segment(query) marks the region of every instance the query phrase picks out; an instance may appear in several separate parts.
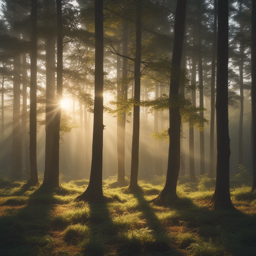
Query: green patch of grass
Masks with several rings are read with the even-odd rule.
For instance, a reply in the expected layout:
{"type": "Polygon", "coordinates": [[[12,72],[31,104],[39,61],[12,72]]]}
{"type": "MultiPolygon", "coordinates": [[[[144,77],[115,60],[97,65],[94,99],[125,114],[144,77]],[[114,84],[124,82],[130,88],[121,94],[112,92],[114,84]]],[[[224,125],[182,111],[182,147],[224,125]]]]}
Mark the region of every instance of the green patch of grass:
{"type": "Polygon", "coordinates": [[[76,244],[80,242],[82,240],[87,236],[88,236],[90,231],[88,227],[84,225],[78,224],[74,225],[72,225],[68,226],[66,230],[64,232],[64,240],[67,242],[75,243],[76,244]]]}
{"type": "Polygon", "coordinates": [[[232,199],[239,201],[246,201],[250,200],[248,201],[255,200],[256,198],[256,193],[252,192],[251,191],[251,187],[247,186],[242,185],[244,186],[237,188],[235,188],[231,193],[232,199]]]}

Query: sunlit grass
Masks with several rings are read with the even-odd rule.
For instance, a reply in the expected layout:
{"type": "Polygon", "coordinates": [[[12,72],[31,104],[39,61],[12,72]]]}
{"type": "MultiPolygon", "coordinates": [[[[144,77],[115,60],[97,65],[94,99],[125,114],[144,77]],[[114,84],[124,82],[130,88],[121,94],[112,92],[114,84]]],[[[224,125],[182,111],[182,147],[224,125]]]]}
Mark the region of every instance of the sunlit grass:
{"type": "Polygon", "coordinates": [[[39,186],[26,189],[25,181],[13,183],[5,179],[0,179],[0,255],[143,255],[148,254],[177,255],[256,255],[256,249],[255,245],[256,233],[254,229],[256,225],[256,195],[250,191],[250,187],[239,180],[233,180],[234,185],[231,189],[231,198],[239,211],[235,212],[229,211],[212,211],[207,205],[213,195],[215,180],[204,177],[198,177],[198,182],[186,184],[184,176],[178,186],[178,194],[180,198],[175,204],[163,206],[157,206],[150,202],[162,190],[164,183],[164,177],[157,177],[151,181],[139,181],[143,194],[133,194],[128,191],[128,184],[123,187],[116,183],[116,177],[112,177],[103,183],[103,189],[105,196],[112,198],[109,203],[97,204],[80,203],[73,200],[84,191],[88,184],[88,180],[74,180],[67,183],[63,183],[59,189],[44,189],[39,186]],[[17,247],[21,248],[18,252],[17,247]]]}

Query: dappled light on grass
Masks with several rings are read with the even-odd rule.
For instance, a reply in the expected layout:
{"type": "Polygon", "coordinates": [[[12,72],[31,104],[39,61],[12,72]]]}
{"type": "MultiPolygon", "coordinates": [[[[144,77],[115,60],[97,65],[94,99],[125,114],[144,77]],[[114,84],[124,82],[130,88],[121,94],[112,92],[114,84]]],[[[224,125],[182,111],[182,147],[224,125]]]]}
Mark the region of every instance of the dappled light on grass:
{"type": "Polygon", "coordinates": [[[162,255],[186,255],[203,256],[208,255],[212,256],[219,255],[256,255],[256,249],[254,243],[256,234],[253,227],[256,227],[256,200],[255,193],[250,192],[249,187],[241,185],[232,187],[231,196],[238,211],[213,211],[208,208],[207,204],[213,193],[212,188],[213,181],[203,177],[196,183],[187,183],[181,182],[178,186],[178,194],[180,198],[174,204],[161,206],[157,206],[149,202],[156,197],[163,187],[163,180],[159,177],[151,181],[140,181],[139,184],[142,189],[142,193],[127,193],[128,186],[120,186],[116,182],[116,178],[112,178],[104,181],[103,187],[105,196],[112,200],[98,204],[90,204],[82,202],[75,202],[74,199],[84,191],[88,184],[88,180],[74,180],[67,183],[63,183],[59,189],[48,189],[37,187],[24,188],[25,181],[12,183],[7,180],[0,180],[0,243],[2,255],[143,255],[156,253],[162,255]]]}

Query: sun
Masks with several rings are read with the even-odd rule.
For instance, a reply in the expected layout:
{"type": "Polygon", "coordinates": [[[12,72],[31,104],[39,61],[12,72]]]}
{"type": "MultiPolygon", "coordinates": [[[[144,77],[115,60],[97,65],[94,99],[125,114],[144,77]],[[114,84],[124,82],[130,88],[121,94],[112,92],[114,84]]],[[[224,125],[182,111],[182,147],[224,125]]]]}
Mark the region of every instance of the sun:
{"type": "Polygon", "coordinates": [[[63,99],[62,99],[60,104],[62,109],[69,110],[70,110],[71,104],[70,99],[69,98],[65,98],[63,99]]]}

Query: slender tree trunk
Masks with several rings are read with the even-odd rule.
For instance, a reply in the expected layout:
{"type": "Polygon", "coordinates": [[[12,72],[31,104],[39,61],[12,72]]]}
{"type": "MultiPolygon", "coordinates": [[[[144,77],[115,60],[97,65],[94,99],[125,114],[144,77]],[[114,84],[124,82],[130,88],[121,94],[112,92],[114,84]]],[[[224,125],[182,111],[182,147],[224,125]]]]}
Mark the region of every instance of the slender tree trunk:
{"type": "Polygon", "coordinates": [[[21,58],[17,56],[14,60],[14,73],[13,80],[14,78],[13,85],[13,95],[14,93],[13,100],[13,126],[12,137],[13,135],[12,154],[13,159],[12,162],[12,179],[15,180],[20,180],[22,175],[22,146],[21,133],[20,120],[21,116],[20,109],[20,74],[21,58]]]}
{"type": "Polygon", "coordinates": [[[256,191],[256,0],[252,0],[252,21],[251,35],[252,39],[251,48],[251,65],[252,85],[251,93],[252,109],[252,158],[253,176],[252,191],[256,191]]]}
{"type": "Polygon", "coordinates": [[[29,175],[29,150],[28,139],[27,120],[27,85],[28,81],[27,76],[27,67],[26,54],[24,54],[22,55],[23,63],[22,77],[23,89],[22,94],[23,99],[22,112],[22,129],[23,139],[24,157],[25,155],[24,160],[25,174],[28,175],[29,175]]]}
{"type": "MultiPolygon", "coordinates": [[[[190,181],[193,182],[197,180],[195,173],[194,150],[194,128],[192,125],[191,121],[190,119],[189,136],[189,158],[190,176],[190,181]]],[[[195,35],[195,31],[193,31],[193,44],[192,63],[192,71],[191,84],[192,90],[191,88],[192,100],[192,105],[195,106],[196,106],[196,57],[194,52],[196,48],[195,43],[196,45],[195,35]]]]}
{"type": "MultiPolygon", "coordinates": [[[[241,37],[240,44],[240,64],[239,68],[240,74],[240,109],[239,128],[239,163],[237,164],[242,165],[243,163],[243,117],[244,103],[243,84],[243,79],[244,61],[244,48],[242,40],[242,38],[241,37]]],[[[243,31],[243,22],[241,19],[240,24],[240,31],[242,37],[243,31]]],[[[242,9],[242,1],[240,0],[240,9],[239,11],[241,15],[242,9]]]]}
{"type": "MultiPolygon", "coordinates": [[[[181,122],[181,146],[180,144],[181,151],[181,155],[180,170],[180,174],[181,176],[185,175],[185,162],[184,145],[184,132],[183,125],[181,122]]],[[[184,39],[184,43],[182,57],[182,61],[181,65],[182,69],[182,76],[184,76],[184,78],[182,80],[184,79],[185,82],[186,72],[186,37],[185,35],[184,39]]],[[[181,96],[185,97],[185,84],[181,85],[183,86],[180,86],[180,92],[181,96]]]]}
{"type": "Polygon", "coordinates": [[[57,10],[57,28],[58,32],[57,43],[57,101],[56,101],[54,114],[55,114],[53,134],[53,141],[51,169],[51,178],[48,184],[47,185],[51,187],[59,187],[59,158],[60,147],[59,143],[60,137],[60,132],[61,110],[61,105],[60,105],[62,97],[63,75],[63,48],[62,13],[62,0],[56,0],[57,10]]]}
{"type": "MultiPolygon", "coordinates": [[[[117,114],[117,143],[118,165],[118,174],[117,181],[121,183],[124,183],[125,179],[125,130],[126,114],[127,113],[123,112],[117,114]]],[[[117,76],[118,90],[117,92],[118,100],[126,101],[127,99],[127,87],[126,83],[127,77],[127,59],[123,57],[122,82],[120,81],[121,75],[121,58],[117,56],[117,76]]],[[[127,25],[124,25],[123,28],[123,55],[127,55],[127,25]]],[[[116,51],[120,52],[120,45],[116,51]]]]}
{"type": "MultiPolygon", "coordinates": [[[[159,141],[156,141],[156,145],[155,162],[155,175],[161,176],[162,174],[162,169],[161,171],[159,162],[160,160],[159,155],[159,150],[160,144],[159,146],[159,141]]],[[[159,120],[159,113],[160,112],[156,111],[154,113],[154,132],[159,132],[159,124],[158,126],[159,120]]],[[[159,86],[157,83],[155,86],[155,99],[159,98],[159,86]]]]}
{"type": "MultiPolygon", "coordinates": [[[[201,12],[202,4],[202,0],[198,0],[198,66],[199,80],[199,84],[200,104],[200,108],[204,108],[203,93],[203,76],[202,57],[202,53],[201,26],[201,20],[202,10],[201,12]]],[[[200,130],[200,175],[204,175],[205,173],[205,169],[204,150],[204,130],[200,130]]],[[[203,120],[204,114],[203,112],[200,112],[200,116],[203,120]]],[[[204,124],[205,123],[201,122],[201,125],[203,128],[204,129],[204,124]]]]}
{"type": "Polygon", "coordinates": [[[214,162],[215,150],[215,142],[214,138],[215,128],[215,79],[216,73],[215,75],[216,59],[216,51],[217,31],[217,0],[214,0],[214,20],[213,39],[213,45],[212,64],[212,68],[211,87],[211,108],[210,127],[210,162],[209,175],[210,179],[215,177],[215,172],[214,168],[215,164],[214,162]]]}
{"type": "Polygon", "coordinates": [[[77,200],[100,202],[104,199],[103,195],[102,186],[102,175],[103,143],[103,132],[104,128],[103,121],[103,54],[104,56],[103,47],[103,0],[95,0],[95,90],[94,113],[93,140],[92,157],[92,162],[90,179],[88,187],[86,191],[82,195],[77,198],[77,200]]]}
{"type": "Polygon", "coordinates": [[[29,181],[30,185],[35,185],[38,183],[37,162],[37,12],[38,4],[37,0],[31,0],[31,4],[32,8],[31,13],[32,28],[31,33],[31,70],[30,93],[30,166],[31,176],[29,181]]]}
{"type": "MultiPolygon", "coordinates": [[[[169,109],[169,127],[170,127],[168,131],[169,135],[169,144],[168,165],[166,181],[164,188],[159,195],[155,200],[155,202],[166,200],[165,199],[168,194],[172,199],[178,198],[177,197],[176,189],[180,167],[180,136],[181,118],[179,110],[179,107],[173,107],[169,109]]],[[[172,69],[176,71],[171,73],[171,79],[169,96],[170,102],[174,96],[176,99],[179,95],[180,71],[181,65],[182,51],[182,47],[184,40],[185,25],[186,13],[186,8],[187,0],[178,0],[177,2],[175,22],[174,29],[174,43],[172,61],[172,69]]]]}
{"type": "MultiPolygon", "coordinates": [[[[55,52],[55,37],[49,36],[46,40],[46,118],[46,123],[45,128],[46,132],[45,153],[45,169],[43,185],[50,186],[51,182],[51,175],[52,171],[51,167],[52,163],[53,147],[53,141],[54,119],[55,115],[54,111],[55,107],[55,52]]],[[[55,5],[54,1],[47,0],[46,3],[47,20],[46,22],[47,27],[55,26],[55,20],[53,16],[55,13],[55,5]]]]}
{"type": "MultiPolygon", "coordinates": [[[[139,141],[140,119],[140,106],[138,105],[134,105],[133,118],[134,116],[133,126],[132,149],[131,171],[130,188],[133,189],[137,189],[138,187],[138,183],[137,185],[138,179],[139,157],[139,141]]],[[[141,51],[141,22],[142,4],[142,0],[137,0],[136,3],[136,52],[134,76],[135,81],[134,98],[136,103],[140,102],[140,82],[141,51]]]]}
{"type": "Polygon", "coordinates": [[[2,142],[4,141],[5,131],[4,116],[5,118],[4,113],[4,105],[5,107],[4,100],[4,93],[5,87],[4,89],[5,77],[3,73],[2,82],[2,86],[1,101],[2,106],[1,115],[1,128],[2,142]]]}
{"type": "Polygon", "coordinates": [[[229,209],[234,208],[230,199],[229,182],[230,156],[230,141],[229,137],[228,116],[228,34],[229,30],[228,21],[228,0],[223,0],[218,2],[218,27],[217,60],[217,95],[216,100],[217,134],[217,171],[215,192],[213,196],[212,201],[215,210],[216,209],[222,208],[229,209]]]}

